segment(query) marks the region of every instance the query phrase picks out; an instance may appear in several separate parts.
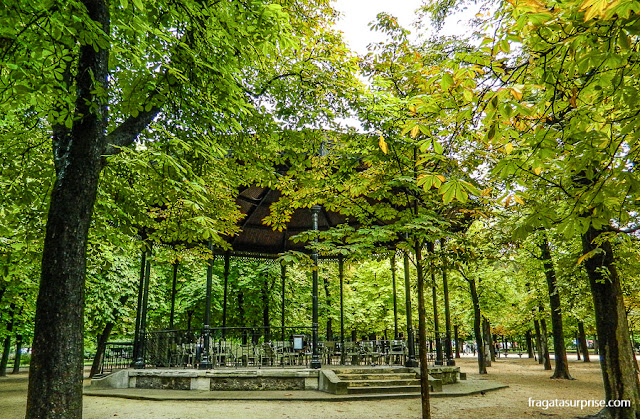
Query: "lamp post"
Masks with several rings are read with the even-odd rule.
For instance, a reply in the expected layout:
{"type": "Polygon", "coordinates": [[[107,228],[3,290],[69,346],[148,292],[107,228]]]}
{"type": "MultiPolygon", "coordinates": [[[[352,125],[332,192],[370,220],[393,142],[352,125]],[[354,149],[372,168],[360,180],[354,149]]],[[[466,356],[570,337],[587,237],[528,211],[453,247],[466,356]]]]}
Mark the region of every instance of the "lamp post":
{"type": "MultiPolygon", "coordinates": [[[[310,365],[312,369],[319,369],[321,365],[320,357],[318,351],[318,324],[319,326],[318,317],[318,252],[316,248],[312,252],[312,258],[314,265],[312,276],[312,357],[310,365]]],[[[311,208],[313,231],[318,231],[318,216],[321,209],[320,205],[313,205],[311,208]]],[[[315,242],[319,241],[316,236],[315,242]]]]}

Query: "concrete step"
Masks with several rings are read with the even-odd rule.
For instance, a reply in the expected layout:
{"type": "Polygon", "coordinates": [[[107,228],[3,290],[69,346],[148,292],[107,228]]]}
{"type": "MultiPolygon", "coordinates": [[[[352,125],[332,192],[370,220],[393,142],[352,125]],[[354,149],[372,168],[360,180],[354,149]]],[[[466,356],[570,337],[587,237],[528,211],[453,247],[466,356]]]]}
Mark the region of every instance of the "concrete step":
{"type": "Polygon", "coordinates": [[[345,381],[356,380],[399,380],[416,379],[416,373],[379,373],[357,374],[345,374],[339,373],[335,375],[337,375],[340,379],[345,381]]]}
{"type": "Polygon", "coordinates": [[[348,388],[361,387],[383,387],[400,386],[404,386],[419,385],[420,383],[419,379],[412,378],[414,379],[406,379],[390,380],[386,379],[382,380],[346,380],[347,386],[348,388]]]}
{"type": "Polygon", "coordinates": [[[332,370],[337,374],[371,374],[404,373],[414,373],[414,370],[410,368],[398,367],[396,368],[336,368],[332,370]]]}
{"type": "Polygon", "coordinates": [[[348,394],[387,394],[410,393],[415,393],[421,391],[421,385],[408,385],[406,386],[383,386],[361,387],[348,387],[347,390],[348,394]]]}

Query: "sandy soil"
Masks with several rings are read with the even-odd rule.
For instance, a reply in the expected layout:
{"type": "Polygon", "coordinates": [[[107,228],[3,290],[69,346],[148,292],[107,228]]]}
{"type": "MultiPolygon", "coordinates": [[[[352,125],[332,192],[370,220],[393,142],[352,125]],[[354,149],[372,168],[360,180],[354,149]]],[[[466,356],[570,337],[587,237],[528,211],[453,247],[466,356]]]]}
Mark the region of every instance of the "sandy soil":
{"type": "MultiPolygon", "coordinates": [[[[596,413],[598,409],[554,408],[529,407],[529,398],[536,400],[563,399],[568,400],[601,399],[603,394],[601,373],[597,362],[586,364],[574,360],[570,362],[570,372],[576,380],[549,380],[550,373],[531,359],[503,358],[493,363],[486,378],[509,385],[509,388],[480,395],[454,398],[436,398],[431,400],[432,418],[536,418],[543,417],[574,418],[596,413]]],[[[143,401],[85,396],[84,401],[84,419],[127,418],[161,418],[184,419],[208,417],[215,418],[321,418],[325,419],[342,418],[420,418],[420,399],[346,402],[335,402],[201,401],[143,401]]],[[[26,401],[27,375],[23,373],[16,376],[0,377],[0,419],[16,419],[24,417],[26,401]]],[[[475,361],[470,358],[463,358],[457,363],[465,373],[477,377],[475,361]]]]}

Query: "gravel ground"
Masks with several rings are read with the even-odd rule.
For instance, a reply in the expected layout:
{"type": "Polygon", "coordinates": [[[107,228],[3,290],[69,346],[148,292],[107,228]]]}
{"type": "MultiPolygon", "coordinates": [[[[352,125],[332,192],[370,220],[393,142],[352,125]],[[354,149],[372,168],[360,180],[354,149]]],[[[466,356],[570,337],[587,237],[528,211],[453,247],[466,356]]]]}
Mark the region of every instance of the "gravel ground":
{"type": "MultiPolygon", "coordinates": [[[[602,380],[598,361],[587,364],[570,359],[570,371],[575,380],[549,380],[551,373],[532,360],[509,357],[494,362],[485,378],[509,385],[509,388],[486,393],[482,395],[451,398],[431,399],[432,418],[517,418],[542,417],[575,418],[597,413],[598,408],[581,408],[559,407],[545,409],[529,405],[529,398],[536,400],[600,400],[603,396],[602,380]]],[[[325,419],[342,418],[420,418],[420,399],[336,402],[311,402],[289,401],[282,402],[260,401],[146,401],[84,396],[84,419],[126,418],[161,418],[184,419],[208,417],[217,418],[321,418],[325,419]]],[[[0,419],[24,418],[26,401],[27,373],[0,378],[0,419]]],[[[475,359],[462,357],[457,363],[465,373],[477,378],[475,359]]]]}

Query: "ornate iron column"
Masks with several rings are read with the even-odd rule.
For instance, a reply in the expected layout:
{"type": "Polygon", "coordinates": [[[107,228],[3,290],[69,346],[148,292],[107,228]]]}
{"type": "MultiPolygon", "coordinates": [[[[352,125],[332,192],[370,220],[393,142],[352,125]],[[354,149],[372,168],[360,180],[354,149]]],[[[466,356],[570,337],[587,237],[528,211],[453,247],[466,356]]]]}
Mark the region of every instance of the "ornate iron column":
{"type": "MultiPolygon", "coordinates": [[[[206,306],[204,318],[203,332],[202,336],[203,342],[202,354],[201,361],[198,368],[202,370],[213,368],[209,358],[210,342],[210,323],[211,301],[212,279],[214,258],[213,254],[209,261],[207,269],[206,298],[206,306]]],[[[213,247],[211,241],[208,246],[210,251],[213,252],[213,247]]]]}
{"type": "Polygon", "coordinates": [[[408,367],[417,367],[418,365],[415,355],[414,334],[412,324],[412,314],[411,305],[410,284],[409,259],[407,250],[404,253],[404,266],[405,288],[406,313],[407,321],[407,330],[408,352],[408,356],[404,366],[408,367]]]}
{"type": "MultiPolygon", "coordinates": [[[[312,369],[319,369],[321,366],[320,356],[318,350],[318,328],[319,324],[318,319],[318,252],[315,248],[312,253],[312,258],[314,265],[314,269],[312,275],[312,359],[310,365],[312,369]]],[[[321,209],[320,205],[313,205],[311,208],[313,230],[317,232],[319,228],[318,225],[318,216],[321,209]]],[[[316,237],[315,242],[319,241],[316,237]]]]}

